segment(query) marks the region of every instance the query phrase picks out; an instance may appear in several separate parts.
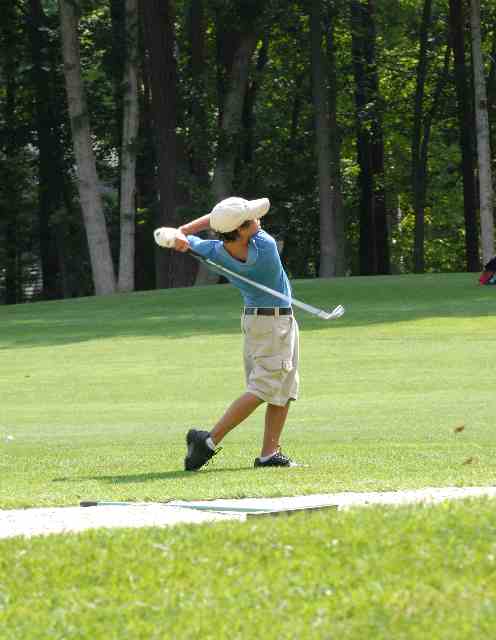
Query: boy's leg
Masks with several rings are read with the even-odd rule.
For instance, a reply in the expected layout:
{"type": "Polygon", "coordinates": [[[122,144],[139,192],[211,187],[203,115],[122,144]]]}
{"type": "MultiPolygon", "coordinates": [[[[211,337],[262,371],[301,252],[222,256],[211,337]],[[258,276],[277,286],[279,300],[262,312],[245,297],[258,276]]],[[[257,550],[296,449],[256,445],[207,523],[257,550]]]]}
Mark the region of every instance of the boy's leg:
{"type": "Polygon", "coordinates": [[[259,397],[247,391],[230,405],[220,420],[219,420],[210,433],[210,436],[215,446],[224,438],[226,434],[243,421],[259,406],[264,402],[259,397]]]}
{"type": "Polygon", "coordinates": [[[186,440],[188,451],[184,462],[186,471],[196,471],[209,461],[216,452],[209,441],[209,438],[215,446],[223,439],[226,434],[249,416],[258,406],[264,402],[254,394],[246,392],[231,404],[211,432],[191,429],[187,433],[186,440]]]}
{"type": "Polygon", "coordinates": [[[269,456],[277,451],[279,446],[279,441],[281,433],[285,424],[289,409],[290,402],[288,401],[286,405],[282,406],[268,404],[267,407],[265,417],[265,427],[263,443],[261,455],[263,457],[269,456]]]}

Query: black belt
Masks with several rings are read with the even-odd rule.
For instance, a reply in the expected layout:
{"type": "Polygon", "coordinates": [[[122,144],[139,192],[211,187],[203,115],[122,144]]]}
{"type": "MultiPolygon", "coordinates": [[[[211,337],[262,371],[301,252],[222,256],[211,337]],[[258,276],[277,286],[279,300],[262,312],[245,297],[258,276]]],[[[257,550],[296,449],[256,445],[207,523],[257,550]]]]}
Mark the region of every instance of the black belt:
{"type": "Polygon", "coordinates": [[[278,309],[279,315],[292,315],[292,307],[284,308],[285,307],[277,308],[272,307],[268,308],[244,307],[244,315],[254,315],[273,316],[277,313],[276,309],[278,309]]]}

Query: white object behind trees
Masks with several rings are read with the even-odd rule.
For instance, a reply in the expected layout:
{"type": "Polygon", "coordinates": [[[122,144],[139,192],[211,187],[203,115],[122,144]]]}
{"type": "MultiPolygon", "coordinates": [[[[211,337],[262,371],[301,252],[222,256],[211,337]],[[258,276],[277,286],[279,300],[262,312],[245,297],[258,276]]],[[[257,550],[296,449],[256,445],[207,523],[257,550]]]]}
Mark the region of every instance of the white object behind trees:
{"type": "Polygon", "coordinates": [[[494,230],[493,197],[490,144],[490,135],[488,117],[486,87],[481,47],[480,0],[471,0],[471,20],[472,52],[474,79],[476,118],[476,128],[478,163],[480,207],[481,237],[482,256],[484,265],[494,256],[494,230]]]}

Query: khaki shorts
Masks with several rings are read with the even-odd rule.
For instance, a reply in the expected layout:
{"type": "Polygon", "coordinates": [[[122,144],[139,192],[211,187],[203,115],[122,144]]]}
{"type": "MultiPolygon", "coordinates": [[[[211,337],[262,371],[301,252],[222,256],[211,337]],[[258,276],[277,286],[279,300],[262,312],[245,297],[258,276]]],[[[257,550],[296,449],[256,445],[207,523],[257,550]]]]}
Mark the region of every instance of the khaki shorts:
{"type": "Polygon", "coordinates": [[[292,316],[279,316],[248,315],[242,314],[241,325],[244,336],[244,362],[247,390],[268,403],[280,406],[285,406],[289,400],[296,400],[298,395],[299,381],[298,369],[299,351],[299,333],[296,319],[292,316]]]}

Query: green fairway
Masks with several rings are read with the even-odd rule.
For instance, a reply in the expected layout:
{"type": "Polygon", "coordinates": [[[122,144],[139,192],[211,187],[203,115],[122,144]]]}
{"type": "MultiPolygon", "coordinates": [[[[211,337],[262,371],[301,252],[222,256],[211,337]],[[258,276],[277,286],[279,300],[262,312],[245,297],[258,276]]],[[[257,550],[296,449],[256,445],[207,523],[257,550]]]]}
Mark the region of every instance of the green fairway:
{"type": "Polygon", "coordinates": [[[211,427],[229,402],[243,391],[238,294],[230,285],[0,307],[0,507],[77,504],[80,499],[153,500],[280,495],[452,485],[492,485],[496,478],[496,396],[493,385],[496,320],[496,287],[478,287],[474,273],[301,281],[294,284],[295,296],[321,308],[344,304],[348,314],[332,323],[298,313],[301,333],[301,399],[292,406],[283,440],[284,450],[304,466],[295,469],[253,470],[253,458],[258,455],[263,424],[263,407],[224,440],[223,450],[206,469],[192,475],[183,472],[184,435],[189,426],[211,427]]]}
{"type": "Polygon", "coordinates": [[[493,502],[481,500],[427,507],[353,509],[349,512],[326,512],[259,521],[172,528],[89,532],[80,535],[0,541],[0,637],[4,640],[81,638],[89,640],[156,639],[276,639],[467,640],[495,638],[496,626],[496,517],[493,502]]]}

